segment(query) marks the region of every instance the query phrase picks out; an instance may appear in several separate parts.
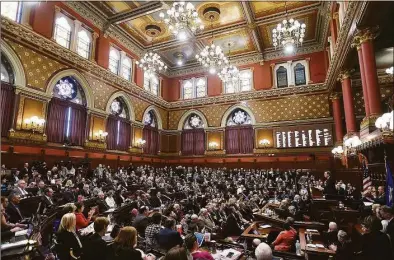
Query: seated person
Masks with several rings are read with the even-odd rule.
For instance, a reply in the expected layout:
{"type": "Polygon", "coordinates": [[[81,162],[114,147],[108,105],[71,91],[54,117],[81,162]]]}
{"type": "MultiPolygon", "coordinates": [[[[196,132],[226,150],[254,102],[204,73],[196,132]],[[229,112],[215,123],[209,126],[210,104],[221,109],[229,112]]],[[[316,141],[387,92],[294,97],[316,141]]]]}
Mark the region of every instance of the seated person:
{"type": "Polygon", "coordinates": [[[27,227],[26,225],[17,223],[18,224],[8,223],[5,216],[5,210],[3,207],[3,205],[0,205],[1,215],[1,235],[2,241],[7,240],[13,237],[15,233],[16,232],[24,229],[27,227]]]}
{"type": "Polygon", "coordinates": [[[330,222],[328,231],[323,233],[324,241],[326,244],[327,245],[336,244],[338,241],[337,236],[338,232],[338,228],[336,223],[334,222],[330,222]]]}
{"type": "Polygon", "coordinates": [[[152,247],[154,247],[158,245],[157,237],[161,229],[161,219],[162,217],[160,213],[154,213],[152,217],[152,222],[145,230],[145,237],[147,246],[152,247]]]}
{"type": "Polygon", "coordinates": [[[20,199],[21,199],[20,195],[19,195],[15,193],[11,193],[9,197],[9,202],[6,209],[6,213],[9,217],[9,221],[13,223],[17,223],[22,221],[23,219],[23,217],[19,208],[20,199]]]}
{"type": "Polygon", "coordinates": [[[74,213],[66,213],[62,218],[60,224],[59,229],[56,235],[57,239],[57,244],[55,248],[56,251],[60,260],[72,260],[79,259],[82,253],[82,244],[76,232],[75,225],[76,221],[76,217],[74,213]]]}
{"type": "Polygon", "coordinates": [[[338,241],[336,245],[330,245],[329,248],[334,251],[336,251],[336,254],[335,259],[340,260],[344,260],[353,259],[354,257],[354,253],[352,244],[346,232],[342,230],[338,230],[338,241]]]}
{"type": "Polygon", "coordinates": [[[285,230],[281,232],[280,232],[278,236],[272,244],[273,247],[274,245],[274,249],[278,251],[290,251],[295,241],[297,233],[295,229],[291,226],[287,219],[283,226],[285,230]]]}
{"type": "Polygon", "coordinates": [[[183,241],[180,235],[176,230],[175,232],[175,220],[169,218],[165,221],[164,225],[164,229],[162,229],[159,233],[158,238],[158,242],[160,247],[165,250],[168,250],[177,245],[182,245],[183,241]]]}
{"type": "Polygon", "coordinates": [[[94,224],[94,230],[95,232],[89,236],[83,244],[84,260],[90,260],[101,259],[105,258],[107,251],[107,245],[105,241],[101,238],[106,234],[109,223],[109,222],[108,218],[104,217],[99,217],[95,219],[94,224]]]}
{"type": "Polygon", "coordinates": [[[88,212],[88,218],[85,217],[83,213],[84,209],[84,205],[83,202],[78,202],[75,204],[76,208],[75,214],[76,218],[76,229],[78,230],[84,228],[88,226],[94,213],[94,211],[93,209],[88,212]]]}
{"type": "Polygon", "coordinates": [[[164,260],[189,260],[192,258],[188,251],[183,247],[178,246],[170,249],[163,258],[160,259],[164,260]]]}
{"type": "Polygon", "coordinates": [[[256,260],[273,260],[272,251],[269,245],[265,243],[260,243],[255,250],[255,252],[256,260]]]}
{"type": "Polygon", "coordinates": [[[210,253],[206,251],[203,251],[199,250],[199,244],[198,244],[196,236],[194,234],[190,234],[185,237],[185,245],[188,250],[191,254],[193,258],[193,260],[214,260],[214,259],[210,253]]]}
{"type": "Polygon", "coordinates": [[[149,223],[149,221],[148,217],[150,212],[149,213],[149,209],[147,206],[143,206],[139,208],[139,213],[135,218],[132,224],[133,227],[135,227],[142,237],[143,236],[145,235],[145,230],[149,223]]]}

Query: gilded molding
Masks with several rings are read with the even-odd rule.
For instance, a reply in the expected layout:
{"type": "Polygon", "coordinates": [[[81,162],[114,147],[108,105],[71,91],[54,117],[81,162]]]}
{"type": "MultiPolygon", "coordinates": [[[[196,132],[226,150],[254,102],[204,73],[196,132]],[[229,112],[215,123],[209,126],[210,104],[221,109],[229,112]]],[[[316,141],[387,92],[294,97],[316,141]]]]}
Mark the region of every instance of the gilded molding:
{"type": "Polygon", "coordinates": [[[226,151],[224,150],[207,150],[203,153],[206,155],[217,156],[221,156],[226,155],[226,151]]]}
{"type": "Polygon", "coordinates": [[[352,74],[353,71],[351,70],[343,70],[339,73],[338,77],[338,81],[344,82],[343,81],[346,79],[350,78],[352,74]]]}
{"type": "Polygon", "coordinates": [[[330,94],[330,100],[333,100],[340,99],[342,95],[340,92],[334,92],[330,94]]]}
{"type": "Polygon", "coordinates": [[[369,27],[357,30],[356,35],[359,39],[359,43],[361,44],[366,42],[369,41],[374,40],[377,36],[379,32],[379,26],[375,26],[373,27],[369,27]]]}
{"type": "Polygon", "coordinates": [[[105,142],[99,142],[95,141],[91,140],[93,141],[86,140],[84,144],[84,147],[88,149],[95,150],[106,150],[107,148],[107,146],[105,142]]]}
{"type": "Polygon", "coordinates": [[[164,152],[160,151],[158,155],[162,156],[171,157],[175,156],[176,157],[180,155],[180,152],[164,152]]]}
{"type": "Polygon", "coordinates": [[[8,136],[8,137],[11,142],[29,144],[43,144],[47,142],[47,137],[45,134],[37,132],[27,131],[20,131],[10,130],[8,136]]]}
{"type": "Polygon", "coordinates": [[[333,147],[311,147],[309,148],[290,148],[282,149],[274,148],[254,149],[253,153],[256,154],[280,154],[297,153],[304,152],[302,153],[321,152],[330,152],[332,148],[333,147]]]}
{"type": "Polygon", "coordinates": [[[136,154],[141,154],[143,153],[143,149],[138,147],[129,147],[129,150],[127,150],[131,153],[136,154]]]}

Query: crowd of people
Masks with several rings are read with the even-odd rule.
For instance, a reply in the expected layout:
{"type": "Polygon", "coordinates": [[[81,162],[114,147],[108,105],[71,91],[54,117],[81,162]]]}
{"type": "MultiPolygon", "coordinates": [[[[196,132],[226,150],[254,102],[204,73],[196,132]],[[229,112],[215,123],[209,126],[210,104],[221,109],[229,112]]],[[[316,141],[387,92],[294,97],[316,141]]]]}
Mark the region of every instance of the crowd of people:
{"type": "MultiPolygon", "coordinates": [[[[322,179],[317,178],[309,172],[300,170],[258,169],[239,169],[188,167],[168,167],[156,168],[145,165],[122,167],[115,169],[101,165],[92,170],[82,167],[75,167],[71,162],[55,164],[51,169],[43,162],[35,162],[31,167],[27,162],[22,169],[8,169],[3,164],[1,170],[1,223],[2,239],[11,237],[18,231],[27,227],[23,211],[19,206],[21,199],[39,195],[42,199],[37,212],[46,216],[60,211],[56,235],[56,253],[60,259],[155,259],[154,254],[144,254],[155,250],[164,254],[164,260],[175,259],[213,259],[211,254],[199,248],[195,233],[209,233],[232,242],[232,237],[238,237],[255,219],[254,213],[259,212],[270,201],[278,202],[285,222],[282,232],[263,242],[253,241],[256,259],[272,259],[272,250],[281,251],[292,251],[297,238],[297,231],[294,227],[294,221],[310,220],[311,188],[316,188],[326,194],[341,195],[353,200],[373,201],[372,213],[363,223],[368,235],[362,251],[358,253],[366,259],[372,259],[374,246],[387,248],[381,251],[383,257],[392,256],[392,242],[386,234],[394,238],[393,210],[384,205],[381,188],[372,196],[367,193],[363,194],[350,183],[346,184],[342,181],[335,181],[328,170],[322,179]],[[118,218],[109,213],[126,207],[132,205],[126,215],[118,218]],[[94,233],[87,236],[81,236],[79,232],[88,227],[93,222],[94,233]],[[109,226],[113,227],[110,235],[111,245],[107,246],[107,230],[109,226]]],[[[339,230],[335,223],[331,222],[325,236],[326,242],[332,250],[336,251],[338,259],[349,258],[354,252],[350,238],[344,230],[339,230]]]]}

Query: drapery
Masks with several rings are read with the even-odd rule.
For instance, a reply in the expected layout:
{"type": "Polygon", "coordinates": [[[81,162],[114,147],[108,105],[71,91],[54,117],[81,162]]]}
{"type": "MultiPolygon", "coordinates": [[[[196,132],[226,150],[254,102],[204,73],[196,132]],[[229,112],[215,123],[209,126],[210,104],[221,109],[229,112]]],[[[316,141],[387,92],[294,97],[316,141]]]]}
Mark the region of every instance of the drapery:
{"type": "Polygon", "coordinates": [[[130,145],[131,130],[131,126],[129,122],[125,120],[119,119],[119,141],[117,146],[117,150],[126,151],[127,151],[130,145]]]}
{"type": "Polygon", "coordinates": [[[71,110],[71,117],[69,137],[69,142],[73,145],[77,145],[82,146],[84,143],[85,139],[87,114],[86,109],[84,106],[79,105],[75,104],[70,104],[71,110]]]}
{"type": "Polygon", "coordinates": [[[107,149],[112,150],[116,150],[117,148],[117,135],[118,121],[116,117],[110,116],[109,116],[107,120],[106,129],[106,131],[108,134],[106,138],[107,144],[107,149]]]}
{"type": "Polygon", "coordinates": [[[158,130],[159,129],[148,126],[144,126],[143,131],[143,140],[147,141],[146,142],[143,149],[144,153],[149,154],[157,154],[159,150],[159,135],[158,130]]]}
{"type": "Polygon", "coordinates": [[[13,106],[15,98],[15,94],[14,87],[10,85],[3,82],[1,82],[1,136],[7,136],[8,134],[9,129],[11,128],[13,112],[13,106]]]}
{"type": "Polygon", "coordinates": [[[249,126],[236,126],[226,127],[225,133],[225,137],[226,153],[231,154],[246,154],[253,153],[254,141],[254,132],[252,126],[248,125],[249,126]]]}
{"type": "Polygon", "coordinates": [[[203,155],[205,151],[205,134],[204,129],[193,129],[191,130],[184,130],[182,131],[181,140],[182,138],[181,149],[182,155],[203,155]]]}
{"type": "Polygon", "coordinates": [[[66,118],[67,110],[69,106],[68,102],[62,100],[57,98],[52,98],[49,104],[48,110],[47,125],[46,131],[47,133],[47,139],[49,142],[64,143],[65,136],[66,132],[66,118]]]}

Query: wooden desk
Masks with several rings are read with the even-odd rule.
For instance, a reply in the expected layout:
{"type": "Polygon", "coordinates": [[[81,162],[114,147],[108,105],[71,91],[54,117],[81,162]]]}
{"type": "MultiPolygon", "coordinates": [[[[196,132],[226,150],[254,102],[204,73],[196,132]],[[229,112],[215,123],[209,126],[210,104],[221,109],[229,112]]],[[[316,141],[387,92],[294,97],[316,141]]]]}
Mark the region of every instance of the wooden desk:
{"type": "MultiPolygon", "coordinates": [[[[327,255],[327,259],[329,255],[334,255],[336,254],[335,251],[331,250],[327,248],[317,248],[307,247],[306,235],[306,231],[304,228],[300,228],[299,231],[299,239],[301,247],[301,250],[309,254],[323,255],[327,255]]],[[[322,240],[318,238],[315,240],[314,238],[312,244],[325,244],[321,241],[322,240]]]]}
{"type": "Polygon", "coordinates": [[[255,221],[257,222],[253,222],[248,228],[247,227],[241,235],[241,237],[255,239],[253,238],[264,239],[262,240],[266,239],[266,238],[271,231],[275,231],[280,232],[281,230],[280,228],[271,226],[272,227],[266,228],[261,228],[261,226],[266,224],[265,222],[261,221],[255,221]],[[257,231],[258,234],[253,233],[253,231],[257,231]]]}
{"type": "MultiPolygon", "coordinates": [[[[254,213],[254,215],[257,219],[266,223],[267,224],[274,226],[282,227],[285,222],[285,220],[283,219],[270,217],[261,213],[254,213]]],[[[304,228],[322,230],[326,228],[325,224],[320,222],[300,221],[295,221],[294,226],[296,228],[304,228]]]]}
{"type": "Polygon", "coordinates": [[[359,211],[348,208],[340,209],[336,206],[330,206],[330,209],[333,213],[334,220],[335,220],[337,224],[341,226],[341,227],[348,226],[348,223],[357,223],[357,220],[360,215],[360,213],[359,211]]]}

